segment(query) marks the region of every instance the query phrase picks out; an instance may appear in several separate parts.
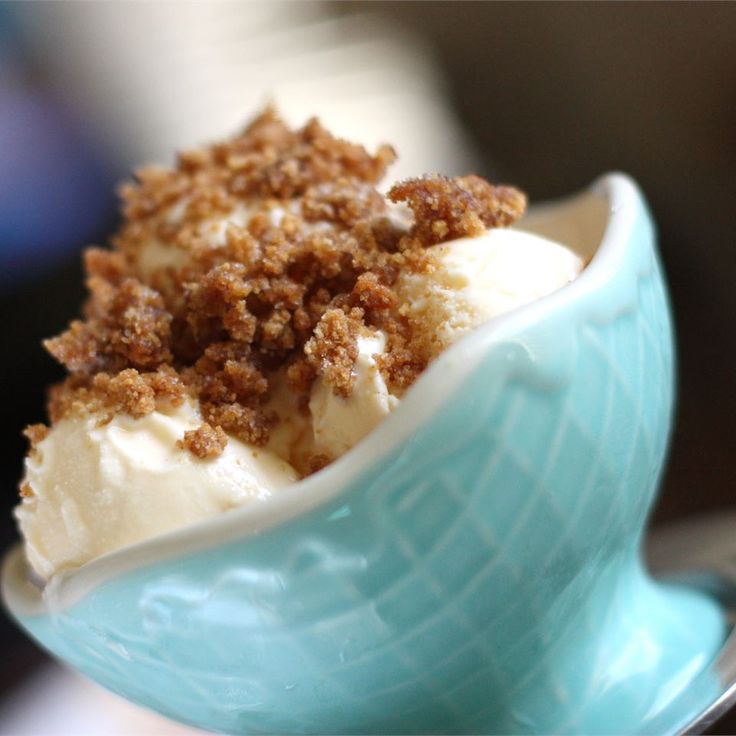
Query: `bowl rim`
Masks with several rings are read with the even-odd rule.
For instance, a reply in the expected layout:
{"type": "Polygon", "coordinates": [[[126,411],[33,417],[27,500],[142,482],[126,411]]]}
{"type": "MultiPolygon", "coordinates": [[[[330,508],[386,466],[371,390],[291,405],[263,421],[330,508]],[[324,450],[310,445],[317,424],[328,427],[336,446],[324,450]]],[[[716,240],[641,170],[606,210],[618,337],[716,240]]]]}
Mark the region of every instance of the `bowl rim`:
{"type": "Polygon", "coordinates": [[[602,286],[613,276],[631,244],[631,234],[641,213],[642,194],[634,181],[626,174],[612,172],[601,176],[588,187],[570,196],[537,205],[532,210],[537,213],[561,211],[593,195],[607,201],[607,215],[601,241],[589,263],[574,281],[548,295],[493,319],[464,336],[441,354],[425,371],[403,397],[400,407],[386,418],[380,426],[344,455],[317,473],[290,485],[268,498],[135,543],[96,558],[76,568],[60,571],[44,585],[39,581],[28,583],[33,574],[23,555],[21,542],[7,555],[3,568],[2,593],[10,610],[27,615],[46,611],[41,598],[54,599],[54,607],[66,608],[103,583],[128,572],[175,558],[189,555],[262,533],[308,512],[339,496],[353,482],[382,460],[439,409],[462,380],[470,374],[488,347],[518,333],[548,313],[579,299],[602,286]]]}

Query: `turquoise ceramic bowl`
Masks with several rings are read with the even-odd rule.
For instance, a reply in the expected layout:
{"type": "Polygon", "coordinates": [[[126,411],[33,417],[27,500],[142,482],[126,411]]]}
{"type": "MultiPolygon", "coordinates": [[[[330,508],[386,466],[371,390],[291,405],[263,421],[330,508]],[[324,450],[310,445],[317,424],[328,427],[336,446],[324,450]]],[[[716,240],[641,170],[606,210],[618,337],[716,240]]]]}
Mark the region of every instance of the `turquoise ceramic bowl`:
{"type": "Polygon", "coordinates": [[[660,715],[666,711],[669,725],[686,722],[718,689],[703,673],[724,638],[724,624],[717,606],[695,592],[654,584],[640,564],[642,532],[662,469],[673,406],[673,346],[669,311],[650,218],[638,188],[625,176],[610,174],[577,197],[538,209],[524,225],[570,244],[592,260],[578,280],[558,292],[485,325],[445,352],[411,389],[398,410],[377,431],[332,466],[265,502],[107,556],[53,582],[42,592],[30,582],[20,550],[8,557],[4,574],[4,599],[22,626],[47,649],[103,685],[133,701],[190,724],[230,733],[476,733],[661,731],[660,715]]]}

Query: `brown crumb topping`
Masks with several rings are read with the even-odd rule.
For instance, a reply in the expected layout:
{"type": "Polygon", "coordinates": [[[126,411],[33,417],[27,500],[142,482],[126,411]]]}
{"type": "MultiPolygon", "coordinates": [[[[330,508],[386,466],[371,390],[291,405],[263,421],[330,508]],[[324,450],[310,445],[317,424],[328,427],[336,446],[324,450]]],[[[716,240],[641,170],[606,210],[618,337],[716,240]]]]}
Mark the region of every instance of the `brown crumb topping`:
{"type": "Polygon", "coordinates": [[[185,432],[183,439],[178,442],[178,446],[191,452],[192,454],[201,459],[207,459],[218,457],[223,451],[227,444],[227,436],[220,426],[212,426],[206,422],[196,429],[185,432]]]}
{"type": "MultiPolygon", "coordinates": [[[[525,195],[509,187],[494,187],[475,175],[453,179],[439,176],[408,180],[393,186],[387,199],[374,188],[396,155],[385,145],[372,154],[357,145],[335,138],[315,120],[293,131],[269,107],[234,139],[180,155],[174,169],[150,167],[138,172],[137,181],[122,187],[124,223],[112,242],[114,250],[90,249],[85,256],[89,293],[82,319],[73,321],[66,332],[45,342],[46,348],[71,374],[50,393],[49,412],[53,422],[71,414],[98,412],[104,422],[119,411],[140,418],[163,404],[179,405],[187,396],[199,401],[204,423],[181,441],[196,457],[214,457],[221,452],[228,433],[255,445],[265,445],[277,418],[266,406],[277,372],[284,371],[289,385],[304,404],[312,382],[319,376],[340,396],[351,395],[358,336],[368,328],[379,328],[387,334],[387,350],[379,365],[388,385],[400,391],[409,386],[426,366],[428,351],[421,327],[402,316],[395,288],[399,272],[431,270],[434,258],[427,246],[509,225],[524,212],[525,195]],[[389,203],[406,203],[415,217],[412,227],[396,224],[389,203]]],[[[31,441],[43,432],[29,429],[31,441]]]]}
{"type": "Polygon", "coordinates": [[[163,404],[180,406],[188,394],[187,387],[173,368],[166,366],[155,372],[141,374],[135,369],[125,369],[116,374],[102,372],[94,375],[74,374],[61,383],[51,389],[49,400],[49,416],[54,423],[68,416],[77,416],[89,413],[99,413],[103,422],[109,421],[115,413],[124,413],[134,417],[141,417],[150,413],[163,404]]]}
{"type": "Polygon", "coordinates": [[[68,330],[58,337],[47,340],[44,344],[47,350],[72,373],[92,374],[100,371],[115,372],[129,367],[142,370],[150,370],[171,362],[170,340],[172,315],[166,310],[162,296],[133,278],[124,278],[118,286],[100,276],[93,276],[87,281],[92,295],[86,307],[87,321],[73,321],[68,330]]]}
{"type": "Polygon", "coordinates": [[[309,457],[308,464],[309,473],[315,473],[327,466],[333,460],[329,456],[319,453],[314,453],[309,457]]]}
{"type": "Polygon", "coordinates": [[[481,178],[474,175],[452,179],[440,175],[406,180],[394,185],[387,195],[392,202],[406,202],[413,212],[415,220],[411,233],[425,244],[434,244],[465,237],[475,237],[483,234],[488,227],[507,227],[520,218],[526,207],[526,196],[519,191],[509,186],[493,186],[481,178]]]}

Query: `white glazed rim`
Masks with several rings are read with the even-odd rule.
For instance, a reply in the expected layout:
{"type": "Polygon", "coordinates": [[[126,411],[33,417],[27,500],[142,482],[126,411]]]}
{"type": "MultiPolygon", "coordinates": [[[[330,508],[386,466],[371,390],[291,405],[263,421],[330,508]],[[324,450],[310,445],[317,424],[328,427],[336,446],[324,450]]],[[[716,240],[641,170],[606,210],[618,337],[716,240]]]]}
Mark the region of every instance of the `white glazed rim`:
{"type": "MultiPolygon", "coordinates": [[[[450,397],[456,387],[473,369],[488,346],[512,335],[549,313],[599,288],[615,273],[630,243],[642,197],[636,184],[626,174],[610,173],[602,176],[583,192],[561,200],[541,205],[536,210],[561,210],[592,193],[604,197],[608,203],[608,217],[602,239],[590,263],[576,280],[556,292],[492,320],[468,334],[440,355],[404,396],[399,408],[383,421],[377,429],[342,457],[321,471],[284,489],[270,498],[140,542],[102,556],[76,569],[57,574],[46,587],[57,605],[65,608],[102,583],[128,571],[217,546],[263,532],[309,511],[338,496],[356,479],[381,460],[395,447],[402,443],[450,397]]],[[[21,556],[23,550],[16,548],[5,562],[3,589],[7,604],[19,613],[39,612],[41,589],[27,584],[28,568],[21,556]]]]}

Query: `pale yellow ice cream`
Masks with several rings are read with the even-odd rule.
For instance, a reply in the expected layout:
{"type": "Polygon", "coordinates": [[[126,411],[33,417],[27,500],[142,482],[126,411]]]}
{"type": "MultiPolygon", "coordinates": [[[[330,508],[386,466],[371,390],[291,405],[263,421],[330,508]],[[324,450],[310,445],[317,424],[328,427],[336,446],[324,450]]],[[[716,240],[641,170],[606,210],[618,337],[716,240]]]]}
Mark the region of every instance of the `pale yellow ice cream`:
{"type": "Polygon", "coordinates": [[[62,568],[75,567],[108,552],[268,496],[299,478],[290,466],[268,450],[250,447],[231,437],[220,457],[202,460],[176,445],[186,431],[198,428],[202,420],[194,406],[188,402],[165,413],[159,410],[137,419],[119,413],[109,423],[100,425],[98,416],[62,419],[27,458],[24,484],[34,490],[15,510],[25,540],[27,554],[33,568],[46,579],[62,568]]]}
{"type": "MultiPolygon", "coordinates": [[[[436,356],[466,333],[491,319],[557,290],[576,278],[584,266],[581,258],[563,245],[530,233],[509,228],[489,230],[485,236],[457,240],[430,247],[439,257],[439,266],[429,273],[404,273],[400,275],[397,290],[401,304],[400,311],[417,323],[426,325],[434,347],[432,357],[436,356]]],[[[377,369],[375,357],[385,350],[385,336],[376,331],[370,339],[360,339],[353,392],[349,398],[338,397],[318,379],[313,388],[309,405],[317,450],[332,459],[339,457],[374,429],[401,402],[389,390],[377,369]]]]}
{"type": "Polygon", "coordinates": [[[432,335],[435,348],[433,355],[437,355],[468,331],[493,318],[555,291],[575,279],[583,267],[582,259],[563,245],[524,231],[508,228],[490,230],[481,238],[466,238],[432,246],[432,250],[439,256],[440,266],[431,273],[404,273],[400,275],[397,289],[401,304],[400,311],[421,324],[426,324],[428,333],[432,335]]]}

